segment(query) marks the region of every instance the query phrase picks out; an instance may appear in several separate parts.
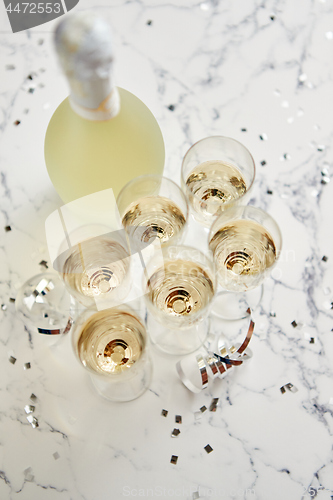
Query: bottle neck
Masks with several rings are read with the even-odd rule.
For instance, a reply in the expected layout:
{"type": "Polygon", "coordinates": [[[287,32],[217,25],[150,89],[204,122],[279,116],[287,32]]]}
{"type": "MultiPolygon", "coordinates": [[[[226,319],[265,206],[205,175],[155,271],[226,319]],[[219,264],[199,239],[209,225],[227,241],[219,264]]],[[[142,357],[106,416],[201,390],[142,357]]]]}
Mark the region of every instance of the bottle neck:
{"type": "Polygon", "coordinates": [[[110,30],[104,20],[86,11],[67,17],[59,23],[55,32],[55,44],[61,66],[68,79],[70,87],[70,103],[73,110],[82,117],[91,120],[109,120],[118,114],[120,107],[119,95],[112,78],[113,55],[113,49],[110,30]]]}
{"type": "Polygon", "coordinates": [[[118,89],[114,86],[113,86],[110,78],[89,80],[80,81],[72,78],[69,78],[71,92],[69,98],[70,104],[74,112],[85,119],[99,121],[108,120],[116,116],[120,110],[120,101],[118,89]]]}

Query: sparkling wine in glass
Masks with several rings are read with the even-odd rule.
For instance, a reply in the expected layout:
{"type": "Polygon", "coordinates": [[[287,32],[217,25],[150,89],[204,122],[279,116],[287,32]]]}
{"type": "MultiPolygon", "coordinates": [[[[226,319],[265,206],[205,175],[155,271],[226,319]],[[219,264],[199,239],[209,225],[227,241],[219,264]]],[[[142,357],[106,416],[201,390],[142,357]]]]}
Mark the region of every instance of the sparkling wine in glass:
{"type": "Polygon", "coordinates": [[[223,289],[229,291],[218,293],[213,309],[220,316],[230,319],[235,316],[245,317],[248,306],[253,310],[262,296],[262,283],[269,272],[271,272],[278,259],[281,250],[282,238],[278,225],[272,217],[261,209],[251,206],[236,206],[216,219],[210,230],[209,241],[209,247],[213,254],[218,271],[219,283],[223,289]],[[227,292],[235,292],[233,295],[227,292]]]}
{"type": "Polygon", "coordinates": [[[231,138],[220,136],[212,136],[201,140],[194,144],[185,154],[182,164],[181,178],[183,189],[190,203],[195,219],[202,224],[209,227],[214,219],[228,209],[237,204],[245,202],[255,177],[255,165],[251,154],[242,144],[231,138]]]}
{"type": "Polygon", "coordinates": [[[213,261],[201,252],[194,248],[185,246],[171,246],[163,249],[162,255],[155,255],[148,264],[146,270],[146,279],[144,285],[145,297],[149,313],[147,319],[148,328],[153,344],[165,352],[172,354],[187,354],[194,351],[202,345],[208,333],[208,321],[204,321],[207,317],[210,305],[216,289],[216,275],[213,261]]]}
{"type": "Polygon", "coordinates": [[[136,178],[129,182],[122,190],[117,199],[117,204],[123,226],[127,233],[135,251],[148,245],[157,240],[162,246],[178,243],[183,236],[188,216],[189,209],[187,201],[181,189],[171,180],[158,175],[145,175],[136,178]]]}
{"type": "Polygon", "coordinates": [[[68,290],[76,300],[86,307],[97,307],[98,309],[118,305],[125,300],[130,288],[130,256],[125,234],[122,230],[108,232],[102,233],[95,237],[86,237],[86,233],[93,234],[90,229],[86,232],[86,228],[80,228],[70,236],[78,242],[59,254],[54,266],[59,272],[68,290]]]}
{"type": "Polygon", "coordinates": [[[92,381],[98,393],[111,401],[127,401],[137,398],[149,387],[152,373],[152,366],[147,346],[147,338],[145,326],[132,309],[126,306],[122,306],[117,308],[105,309],[97,312],[89,309],[85,310],[75,322],[72,338],[72,344],[76,355],[81,364],[90,372],[92,381]]]}

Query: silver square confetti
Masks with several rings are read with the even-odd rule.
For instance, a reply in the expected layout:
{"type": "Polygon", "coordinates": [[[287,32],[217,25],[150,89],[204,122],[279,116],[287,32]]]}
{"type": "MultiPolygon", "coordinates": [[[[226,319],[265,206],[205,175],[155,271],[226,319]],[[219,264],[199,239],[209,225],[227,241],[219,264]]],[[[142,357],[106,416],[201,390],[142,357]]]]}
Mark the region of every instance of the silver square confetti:
{"type": "Polygon", "coordinates": [[[207,453],[208,454],[212,452],[213,450],[213,449],[208,443],[204,448],[207,453]]]}
{"type": "Polygon", "coordinates": [[[174,428],[171,434],[172,437],[178,437],[178,435],[179,435],[181,431],[179,429],[175,428],[174,428]]]}
{"type": "Polygon", "coordinates": [[[219,398],[213,398],[209,408],[209,411],[214,412],[216,412],[217,406],[218,406],[219,398]]]}
{"type": "Polygon", "coordinates": [[[26,413],[26,414],[30,414],[34,412],[35,410],[35,406],[31,405],[26,405],[24,408],[24,409],[26,413]]]}
{"type": "Polygon", "coordinates": [[[31,414],[29,414],[26,418],[33,428],[35,428],[39,427],[38,419],[31,414]]]}
{"type": "Polygon", "coordinates": [[[178,457],[179,456],[172,455],[170,461],[171,463],[175,465],[176,463],[177,465],[178,457]]]}

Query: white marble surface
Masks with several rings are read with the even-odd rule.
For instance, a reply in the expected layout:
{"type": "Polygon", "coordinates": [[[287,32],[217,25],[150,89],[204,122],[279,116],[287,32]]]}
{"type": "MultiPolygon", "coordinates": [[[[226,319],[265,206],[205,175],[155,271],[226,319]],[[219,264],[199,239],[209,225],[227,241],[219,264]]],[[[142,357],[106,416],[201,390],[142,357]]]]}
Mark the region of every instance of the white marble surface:
{"type": "Polygon", "coordinates": [[[266,283],[266,293],[257,317],[253,345],[254,358],[197,396],[190,393],[177,378],[174,359],[155,354],[152,388],[135,402],[114,405],[96,396],[85,373],[73,357],[67,336],[51,347],[47,339],[25,329],[10,300],[24,280],[40,271],[39,261],[48,259],[44,231],[44,219],[61,203],[47,176],[43,158],[43,139],[49,118],[68,90],[56,63],[51,41],[53,23],[12,35],[2,5],[0,31],[0,140],[0,300],[7,310],[0,310],[0,371],[1,389],[0,430],[0,500],[118,500],[128,497],[191,498],[198,489],[204,498],[290,500],[315,497],[324,500],[333,497],[333,320],[332,183],[323,184],[322,170],[329,178],[333,172],[333,8],[331,0],[208,0],[201,3],[193,0],[101,0],[81,0],[76,10],[93,7],[113,24],[117,54],[116,83],[138,95],[149,106],[158,119],[165,138],[167,157],[165,174],[179,180],[180,160],[192,142],[215,133],[235,137],[250,149],[258,167],[251,203],[268,210],[279,222],[285,242],[280,262],[266,283]],[[40,427],[32,429],[23,410],[33,392],[38,398],[35,413],[40,427]],[[220,407],[196,421],[193,414],[203,405],[209,406],[212,397],[220,397],[220,407]],[[171,438],[175,413],[183,416],[179,438],[171,438]],[[280,393],[280,386],[291,382],[299,391],[280,393]],[[171,454],[179,456],[177,466],[170,463],[171,454]],[[203,448],[209,443],[214,451],[208,455],[203,448]],[[162,408],[170,410],[166,419],[160,415],[162,408]],[[8,361],[11,354],[18,360],[13,365],[8,361]],[[25,362],[31,362],[31,370],[23,370],[25,362]],[[2,229],[10,224],[11,232],[2,229]]]}

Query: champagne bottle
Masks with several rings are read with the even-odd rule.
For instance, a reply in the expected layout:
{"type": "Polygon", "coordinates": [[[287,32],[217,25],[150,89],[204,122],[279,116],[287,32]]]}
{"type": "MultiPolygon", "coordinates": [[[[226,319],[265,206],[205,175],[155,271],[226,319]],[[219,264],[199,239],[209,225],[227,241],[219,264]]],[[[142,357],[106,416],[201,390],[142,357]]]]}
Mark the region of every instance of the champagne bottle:
{"type": "Polygon", "coordinates": [[[153,115],[143,102],[127,90],[114,86],[112,74],[113,52],[110,28],[106,22],[89,12],[84,12],[69,16],[59,23],[55,32],[55,44],[60,63],[67,77],[70,88],[70,94],[59,106],[54,113],[48,126],[45,139],[45,161],[50,178],[57,192],[65,203],[107,188],[112,188],[116,197],[123,186],[130,180],[139,175],[154,173],[161,175],[163,171],[165,154],[163,137],[157,122],[153,115]]]}

